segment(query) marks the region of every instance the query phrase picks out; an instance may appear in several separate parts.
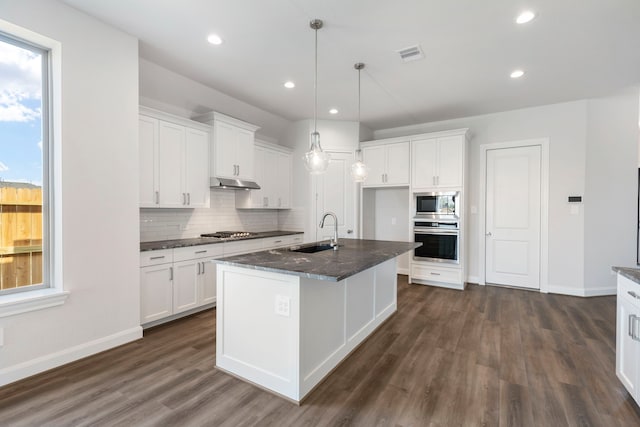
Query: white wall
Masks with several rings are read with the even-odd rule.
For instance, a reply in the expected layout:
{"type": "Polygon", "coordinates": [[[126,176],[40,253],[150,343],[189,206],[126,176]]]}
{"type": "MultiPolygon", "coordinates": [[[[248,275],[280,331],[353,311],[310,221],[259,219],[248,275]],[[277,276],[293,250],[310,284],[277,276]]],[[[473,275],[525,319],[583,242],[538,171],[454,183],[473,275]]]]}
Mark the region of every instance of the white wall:
{"type": "Polygon", "coordinates": [[[216,111],[245,121],[261,127],[257,132],[257,136],[270,142],[277,142],[291,122],[279,116],[236,99],[219,91],[196,82],[147,60],[140,58],[140,104],[180,116],[190,118],[196,115],[216,111]]]}
{"type": "MultiPolygon", "coordinates": [[[[618,220],[603,222],[602,215],[594,215],[589,225],[585,225],[585,212],[600,209],[599,201],[586,196],[587,182],[591,193],[601,195],[605,190],[605,186],[587,181],[587,177],[607,176],[606,189],[616,187],[614,200],[630,195],[635,187],[637,178],[630,179],[629,163],[635,163],[638,137],[637,116],[638,97],[636,90],[628,94],[595,100],[584,100],[398,128],[374,131],[375,139],[466,127],[470,128],[471,138],[469,149],[469,186],[467,190],[468,204],[479,208],[480,170],[480,146],[484,144],[540,138],[548,138],[550,143],[549,202],[549,291],[553,292],[580,295],[589,295],[616,292],[612,277],[607,276],[611,265],[629,265],[629,260],[635,249],[630,249],[635,222],[631,217],[630,205],[625,199],[623,221],[618,220]],[[607,248],[594,249],[599,235],[587,229],[595,227],[610,227],[617,238],[628,232],[620,243],[621,247],[602,257],[607,248]],[[577,214],[572,214],[567,198],[571,195],[582,195],[584,202],[577,214]],[[603,151],[607,152],[602,162],[597,162],[603,151]],[[636,118],[632,125],[630,118],[634,113],[636,118]],[[633,161],[617,163],[622,158],[633,161]],[[586,245],[590,254],[584,254],[586,245]],[[585,272],[591,276],[585,280],[585,272]],[[611,143],[610,136],[617,140],[611,143]],[[595,269],[599,275],[592,274],[595,269]]],[[[468,281],[479,281],[479,245],[485,241],[479,234],[479,214],[469,217],[469,249],[468,281]]]]}
{"type": "Polygon", "coordinates": [[[638,172],[636,163],[638,156],[638,90],[631,90],[620,94],[604,98],[589,100],[587,107],[588,116],[586,150],[585,233],[585,287],[589,293],[599,293],[601,289],[614,288],[616,284],[616,277],[612,275],[610,266],[636,267],[638,172]]]}
{"type": "MultiPolygon", "coordinates": [[[[379,240],[402,241],[413,241],[412,226],[409,220],[410,216],[409,209],[409,188],[380,188],[376,189],[364,189],[363,202],[368,207],[363,207],[363,237],[379,240]]],[[[409,274],[409,260],[413,255],[413,250],[400,256],[398,260],[398,269],[401,274],[409,274]]]]}
{"type": "Polygon", "coordinates": [[[64,269],[63,286],[71,295],[62,306],[1,318],[0,325],[4,330],[4,345],[0,349],[0,385],[142,336],[139,324],[139,260],[138,176],[137,112],[138,106],[138,45],[137,40],[54,0],[4,0],[2,4],[2,19],[60,42],[62,47],[62,140],[55,142],[62,145],[63,255],[64,269]]]}

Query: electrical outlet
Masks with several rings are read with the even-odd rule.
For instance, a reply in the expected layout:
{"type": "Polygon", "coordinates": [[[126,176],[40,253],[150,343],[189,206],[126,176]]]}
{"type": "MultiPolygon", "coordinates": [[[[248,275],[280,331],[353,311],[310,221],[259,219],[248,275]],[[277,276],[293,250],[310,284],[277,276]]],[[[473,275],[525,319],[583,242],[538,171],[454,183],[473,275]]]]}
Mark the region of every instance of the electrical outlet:
{"type": "Polygon", "coordinates": [[[290,317],[290,298],[285,296],[276,295],[275,300],[275,314],[280,315],[286,317],[290,317]]]}

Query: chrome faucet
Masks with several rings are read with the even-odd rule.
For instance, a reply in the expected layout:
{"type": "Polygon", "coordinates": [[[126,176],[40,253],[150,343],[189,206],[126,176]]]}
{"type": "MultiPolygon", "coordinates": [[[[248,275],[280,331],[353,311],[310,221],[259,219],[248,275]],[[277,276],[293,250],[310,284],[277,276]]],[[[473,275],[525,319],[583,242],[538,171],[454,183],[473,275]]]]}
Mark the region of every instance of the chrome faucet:
{"type": "Polygon", "coordinates": [[[330,244],[333,248],[334,250],[338,250],[338,222],[336,214],[332,212],[326,212],[323,216],[321,222],[319,223],[319,227],[322,228],[324,227],[324,223],[327,216],[329,216],[333,217],[334,221],[334,235],[332,239],[330,239],[330,244]]]}

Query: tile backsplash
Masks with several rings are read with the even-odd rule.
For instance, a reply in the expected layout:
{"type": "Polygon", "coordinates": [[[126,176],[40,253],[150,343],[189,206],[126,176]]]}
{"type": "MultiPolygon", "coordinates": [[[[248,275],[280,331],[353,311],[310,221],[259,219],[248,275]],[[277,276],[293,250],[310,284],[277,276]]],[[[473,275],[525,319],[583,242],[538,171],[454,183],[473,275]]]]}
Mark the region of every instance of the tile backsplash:
{"type": "Polygon", "coordinates": [[[299,212],[305,209],[287,211],[267,210],[235,210],[235,191],[216,189],[211,189],[211,208],[191,209],[140,209],[140,242],[197,237],[203,233],[227,230],[251,231],[291,230],[296,231],[304,229],[304,214],[299,212]],[[279,214],[282,218],[282,227],[279,223],[279,214]]]}

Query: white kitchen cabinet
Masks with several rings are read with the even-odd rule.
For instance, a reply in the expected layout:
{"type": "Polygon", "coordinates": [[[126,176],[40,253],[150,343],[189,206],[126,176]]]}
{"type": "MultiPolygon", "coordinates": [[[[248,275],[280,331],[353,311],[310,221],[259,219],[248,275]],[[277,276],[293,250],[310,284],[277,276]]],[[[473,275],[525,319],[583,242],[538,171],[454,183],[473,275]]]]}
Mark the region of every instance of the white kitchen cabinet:
{"type": "Polygon", "coordinates": [[[291,152],[284,147],[282,147],[257,141],[254,148],[255,166],[255,180],[261,188],[259,190],[241,191],[236,192],[236,209],[290,209],[291,175],[291,152]]]}
{"type": "Polygon", "coordinates": [[[211,176],[254,181],[254,144],[255,132],[259,127],[220,113],[213,112],[196,118],[198,121],[209,124],[213,129],[210,154],[211,176]]]}
{"type": "Polygon", "coordinates": [[[139,115],[139,164],[140,172],[139,195],[139,202],[141,207],[155,207],[158,203],[158,160],[158,120],[151,117],[139,115]]]}
{"type": "Polygon", "coordinates": [[[301,244],[303,240],[303,233],[265,238],[231,241],[206,245],[200,245],[171,249],[140,252],[141,324],[147,327],[166,322],[207,307],[216,302],[217,292],[216,264],[211,261],[217,258],[262,250],[301,244]]]}
{"type": "Polygon", "coordinates": [[[209,136],[208,128],[201,124],[154,110],[141,107],[139,121],[140,202],[140,207],[175,208],[184,208],[207,207],[209,203],[209,189],[208,142],[209,136]]]}
{"type": "Polygon", "coordinates": [[[616,374],[634,400],[640,404],[640,288],[640,284],[634,282],[618,273],[617,306],[616,363],[616,374]]]}
{"type": "Polygon", "coordinates": [[[412,140],[411,156],[412,160],[412,178],[411,182],[413,189],[417,191],[447,188],[459,188],[463,186],[464,154],[466,140],[464,135],[454,135],[441,137],[412,140]]]}
{"type": "Polygon", "coordinates": [[[389,143],[380,143],[380,141],[376,141],[377,145],[364,147],[362,150],[363,154],[363,161],[369,169],[369,173],[367,178],[363,184],[363,187],[409,186],[409,142],[405,141],[389,143]]]}
{"type": "Polygon", "coordinates": [[[140,285],[141,311],[141,324],[152,322],[166,317],[172,314],[173,310],[173,300],[172,283],[173,275],[172,250],[163,250],[161,251],[145,252],[141,254],[140,285]]]}

